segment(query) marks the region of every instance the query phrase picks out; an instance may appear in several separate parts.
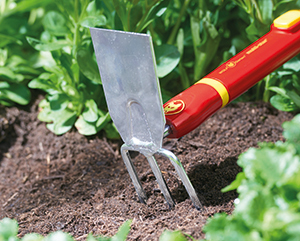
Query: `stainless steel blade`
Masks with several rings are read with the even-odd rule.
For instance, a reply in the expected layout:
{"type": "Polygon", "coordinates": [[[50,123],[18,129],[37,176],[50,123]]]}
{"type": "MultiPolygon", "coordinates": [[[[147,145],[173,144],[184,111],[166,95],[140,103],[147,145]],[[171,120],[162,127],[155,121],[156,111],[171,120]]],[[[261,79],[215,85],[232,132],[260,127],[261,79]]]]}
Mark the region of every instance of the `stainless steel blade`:
{"type": "Polygon", "coordinates": [[[165,120],[162,107],[162,102],[160,89],[156,72],[156,66],[151,37],[146,34],[141,34],[95,28],[91,28],[90,30],[104,90],[110,114],[124,142],[129,145],[139,145],[142,153],[153,149],[153,154],[161,147],[165,125],[165,120]]]}

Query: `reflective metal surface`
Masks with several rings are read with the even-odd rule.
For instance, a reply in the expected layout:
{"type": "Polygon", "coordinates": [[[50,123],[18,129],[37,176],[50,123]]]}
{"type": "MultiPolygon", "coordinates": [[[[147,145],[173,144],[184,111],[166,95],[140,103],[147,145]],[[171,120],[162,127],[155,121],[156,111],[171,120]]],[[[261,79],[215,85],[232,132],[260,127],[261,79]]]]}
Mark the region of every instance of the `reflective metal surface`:
{"type": "Polygon", "coordinates": [[[169,134],[170,128],[165,125],[165,119],[163,111],[161,94],[157,76],[155,58],[151,38],[149,35],[102,29],[90,28],[91,34],[106,99],[110,115],[118,130],[125,144],[122,145],[121,150],[122,157],[132,180],[141,202],[145,203],[147,198],[137,174],[129,154],[129,150],[141,152],[147,159],[162,192],[169,206],[173,208],[175,204],[154,156],[155,153],[161,154],[170,160],[182,181],[196,208],[199,209],[202,207],[194,189],[182,165],[176,156],[171,152],[162,148],[162,139],[169,134]]]}

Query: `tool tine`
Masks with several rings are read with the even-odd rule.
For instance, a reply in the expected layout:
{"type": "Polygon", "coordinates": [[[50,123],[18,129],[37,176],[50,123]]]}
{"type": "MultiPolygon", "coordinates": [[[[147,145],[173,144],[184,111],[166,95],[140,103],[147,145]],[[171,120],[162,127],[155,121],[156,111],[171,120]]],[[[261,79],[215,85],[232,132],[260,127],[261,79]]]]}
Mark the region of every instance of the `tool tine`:
{"type": "Polygon", "coordinates": [[[146,157],[151,168],[155,176],[161,190],[170,208],[173,208],[175,205],[175,203],[172,197],[169,189],[162,174],[158,165],[153,155],[149,156],[146,156],[146,157]]]}
{"type": "Polygon", "coordinates": [[[147,197],[139,179],[137,173],[130,157],[129,150],[132,150],[132,148],[131,148],[125,144],[123,144],[121,148],[121,154],[124,162],[126,166],[133,183],[136,191],[138,195],[140,201],[145,204],[147,200],[147,197]]]}
{"type": "Polygon", "coordinates": [[[189,179],[181,163],[174,153],[172,153],[172,152],[162,148],[160,148],[157,153],[162,155],[168,158],[171,162],[175,168],[176,171],[184,185],[196,209],[201,210],[203,207],[194,188],[189,179]]]}

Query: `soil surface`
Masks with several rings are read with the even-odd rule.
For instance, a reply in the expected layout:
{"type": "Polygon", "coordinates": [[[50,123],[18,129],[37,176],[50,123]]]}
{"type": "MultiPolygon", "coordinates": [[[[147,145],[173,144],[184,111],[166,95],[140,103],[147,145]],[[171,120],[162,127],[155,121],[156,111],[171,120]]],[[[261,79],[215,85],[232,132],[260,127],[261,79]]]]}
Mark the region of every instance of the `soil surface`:
{"type": "Polygon", "coordinates": [[[257,142],[283,140],[281,124],[285,121],[292,119],[293,115],[275,110],[267,103],[244,103],[232,104],[222,109],[195,130],[179,140],[164,139],[164,147],[174,152],[182,162],[197,192],[204,207],[202,211],[197,211],[193,206],[171,163],[163,158],[157,157],[158,162],[176,203],[176,208],[169,210],[146,160],[142,155],[135,155],[134,164],[147,194],[149,198],[146,205],[140,203],[134,188],[119,152],[122,141],[109,141],[101,134],[89,137],[84,137],[73,130],[61,136],[56,136],[47,129],[45,124],[37,120],[39,96],[29,107],[18,109],[14,107],[5,109],[11,127],[7,135],[0,144],[0,219],[7,217],[16,219],[19,223],[19,236],[23,237],[26,233],[35,232],[46,235],[50,232],[61,230],[71,233],[77,240],[85,240],[88,233],[107,235],[114,235],[121,224],[128,219],[133,219],[129,240],[157,240],[164,229],[181,230],[197,239],[204,238],[202,228],[208,217],[220,212],[232,213],[237,192],[233,191],[223,194],[220,190],[232,182],[241,170],[237,163],[238,156],[249,148],[257,146],[257,142]]]}

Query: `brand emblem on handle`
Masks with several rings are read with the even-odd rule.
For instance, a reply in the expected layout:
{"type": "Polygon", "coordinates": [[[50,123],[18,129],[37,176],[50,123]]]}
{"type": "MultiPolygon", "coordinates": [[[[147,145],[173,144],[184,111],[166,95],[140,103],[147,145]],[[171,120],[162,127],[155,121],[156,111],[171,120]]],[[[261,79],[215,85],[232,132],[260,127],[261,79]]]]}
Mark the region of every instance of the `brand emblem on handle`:
{"type": "Polygon", "coordinates": [[[164,107],[164,114],[167,115],[172,115],[177,114],[183,111],[185,107],[185,103],[181,100],[175,100],[168,102],[164,107]]]}

